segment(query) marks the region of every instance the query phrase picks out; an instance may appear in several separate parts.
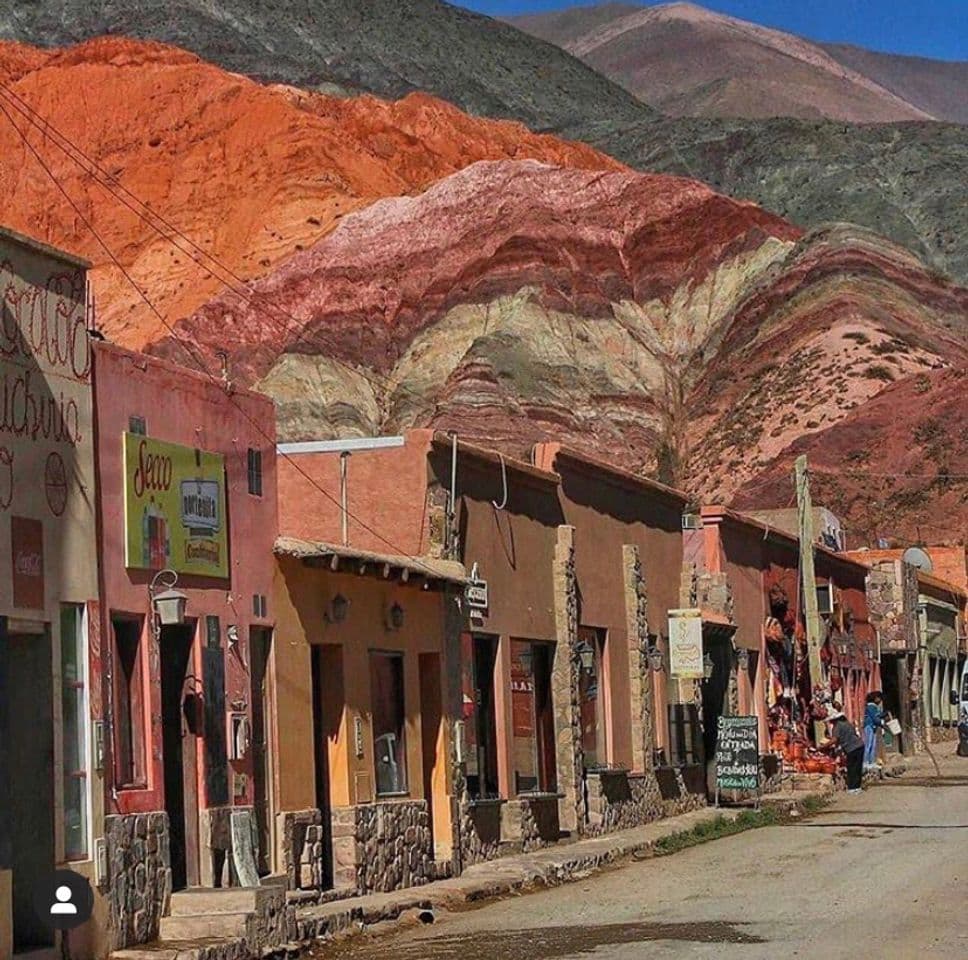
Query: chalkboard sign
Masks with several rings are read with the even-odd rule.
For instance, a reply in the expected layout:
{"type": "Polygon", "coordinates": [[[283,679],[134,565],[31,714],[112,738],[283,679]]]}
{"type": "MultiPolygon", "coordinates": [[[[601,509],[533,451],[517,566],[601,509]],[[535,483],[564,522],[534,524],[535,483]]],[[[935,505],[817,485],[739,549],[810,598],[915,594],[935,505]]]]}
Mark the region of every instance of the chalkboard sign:
{"type": "Polygon", "coordinates": [[[717,791],[733,790],[754,791],[759,789],[758,719],[754,716],[721,716],[718,721],[718,732],[716,754],[717,776],[717,791]]]}

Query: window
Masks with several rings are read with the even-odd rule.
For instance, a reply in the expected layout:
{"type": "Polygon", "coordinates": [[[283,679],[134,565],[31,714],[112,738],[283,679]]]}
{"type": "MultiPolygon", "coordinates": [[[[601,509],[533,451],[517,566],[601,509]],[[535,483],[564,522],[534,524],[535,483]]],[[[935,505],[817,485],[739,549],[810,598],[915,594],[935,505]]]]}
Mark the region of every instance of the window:
{"type": "Polygon", "coordinates": [[[141,640],[142,624],[141,619],[112,618],[115,660],[114,667],[114,731],[115,773],[118,787],[142,786],[146,785],[145,770],[144,722],[144,695],[141,640]]]}
{"type": "Polygon", "coordinates": [[[144,436],[147,434],[145,417],[133,415],[129,417],[129,432],[132,434],[144,436]]]}
{"type": "Polygon", "coordinates": [[[248,492],[252,495],[261,497],[263,493],[262,470],[262,451],[252,448],[248,448],[248,492]]]}
{"type": "Polygon", "coordinates": [[[554,792],[557,788],[554,724],[552,705],[551,678],[554,643],[513,640],[511,644],[512,745],[516,793],[554,792]]]}
{"type": "Polygon", "coordinates": [[[373,720],[374,753],[376,773],[376,787],[378,795],[405,794],[407,789],[403,655],[396,653],[370,651],[371,705],[373,720]]]}
{"type": "Polygon", "coordinates": [[[475,799],[494,798],[500,796],[497,767],[497,748],[496,717],[494,701],[494,677],[498,643],[497,637],[462,634],[462,716],[465,726],[466,749],[465,758],[468,794],[475,799]]]}
{"type": "Polygon", "coordinates": [[[584,763],[586,770],[607,766],[606,724],[608,715],[604,669],[605,631],[580,626],[578,649],[579,661],[579,701],[584,763]]]}
{"type": "Polygon", "coordinates": [[[86,632],[83,606],[62,604],[60,617],[62,694],[64,823],[65,857],[69,860],[86,859],[89,854],[88,829],[89,819],[89,721],[87,683],[88,676],[86,632]]]}
{"type": "Polygon", "coordinates": [[[668,703],[668,712],[670,751],[670,763],[674,766],[689,766],[704,763],[703,729],[700,722],[698,709],[694,703],[668,703]]]}

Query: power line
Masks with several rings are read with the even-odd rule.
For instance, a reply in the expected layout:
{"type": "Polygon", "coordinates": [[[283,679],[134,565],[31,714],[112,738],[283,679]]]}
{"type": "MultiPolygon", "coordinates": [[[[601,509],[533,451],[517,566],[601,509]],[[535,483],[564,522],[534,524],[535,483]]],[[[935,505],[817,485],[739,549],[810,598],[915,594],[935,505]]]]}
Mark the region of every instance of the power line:
{"type": "MultiPolygon", "coordinates": [[[[192,261],[226,289],[250,306],[265,313],[275,311],[282,323],[281,336],[288,337],[293,331],[288,322],[298,325],[290,347],[300,344],[314,346],[305,336],[307,328],[313,321],[312,317],[302,321],[272,301],[260,303],[255,295],[249,293],[245,286],[248,282],[215,256],[204,249],[163,216],[154,210],[100,165],[45,117],[33,109],[26,101],[4,84],[0,83],[0,92],[10,98],[7,103],[47,137],[71,160],[115,199],[183,254],[191,257],[192,261]],[[238,287],[196,257],[198,253],[242,286],[238,287]],[[174,238],[159,227],[155,219],[192,248],[187,250],[178,244],[174,238]],[[115,187],[131,198],[135,206],[116,191],[115,187]],[[78,156],[94,169],[87,169],[78,156]],[[142,210],[151,215],[146,217],[142,210]]],[[[428,400],[399,383],[394,386],[389,379],[375,373],[371,375],[333,355],[330,360],[362,378],[378,389],[391,393],[396,390],[426,406],[428,400]]]]}
{"type": "MultiPolygon", "coordinates": [[[[276,448],[276,441],[262,427],[232,396],[225,388],[225,384],[211,373],[202,361],[198,359],[185,341],[181,339],[147,295],[133,279],[74,200],[66,190],[21,129],[16,124],[4,103],[0,103],[0,110],[50,179],[125,278],[134,288],[149,309],[165,327],[203,374],[224,392],[228,400],[268,443],[276,448]]],[[[404,557],[433,576],[439,575],[419,558],[410,555],[346,509],[346,514],[364,529],[389,547],[398,555],[404,557]]],[[[324,489],[288,454],[280,453],[301,475],[327,499],[342,511],[343,507],[329,492],[324,489]]]]}

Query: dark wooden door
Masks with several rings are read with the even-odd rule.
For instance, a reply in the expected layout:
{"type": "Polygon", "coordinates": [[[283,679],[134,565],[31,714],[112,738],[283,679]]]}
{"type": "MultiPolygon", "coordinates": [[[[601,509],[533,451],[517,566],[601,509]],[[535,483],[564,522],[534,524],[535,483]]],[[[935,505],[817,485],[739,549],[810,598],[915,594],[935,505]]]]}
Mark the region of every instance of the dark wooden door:
{"type": "Polygon", "coordinates": [[[440,673],[440,658],[438,654],[419,654],[421,727],[422,741],[422,765],[423,795],[427,803],[432,842],[436,841],[434,794],[434,783],[438,770],[438,742],[443,718],[440,673]]]}
{"type": "Polygon", "coordinates": [[[5,687],[0,693],[6,722],[0,736],[7,739],[9,771],[7,790],[13,884],[13,937],[15,950],[53,945],[53,932],[35,910],[34,894],[40,884],[46,883],[55,863],[54,834],[54,742],[53,729],[52,650],[49,632],[33,634],[7,634],[4,645],[6,658],[5,687]]]}
{"type": "Polygon", "coordinates": [[[163,627],[161,635],[161,680],[165,808],[169,818],[172,888],[178,890],[199,883],[198,850],[197,738],[202,720],[199,685],[192,672],[193,625],[163,627]]]}
{"type": "Polygon", "coordinates": [[[271,824],[270,798],[271,770],[269,723],[271,713],[268,669],[272,638],[271,630],[254,627],[251,632],[250,652],[251,668],[252,745],[255,813],[258,835],[257,868],[260,875],[264,876],[270,872],[271,824]]]}

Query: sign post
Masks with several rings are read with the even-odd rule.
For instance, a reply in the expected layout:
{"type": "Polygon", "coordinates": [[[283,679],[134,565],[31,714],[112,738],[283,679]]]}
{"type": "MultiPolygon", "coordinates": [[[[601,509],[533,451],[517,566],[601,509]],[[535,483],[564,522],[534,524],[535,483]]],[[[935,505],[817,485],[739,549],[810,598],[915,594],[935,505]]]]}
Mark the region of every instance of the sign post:
{"type": "Polygon", "coordinates": [[[758,721],[757,716],[720,716],[718,720],[718,731],[716,753],[716,790],[715,803],[718,808],[721,791],[755,791],[757,810],[760,802],[760,787],[758,721]]]}

